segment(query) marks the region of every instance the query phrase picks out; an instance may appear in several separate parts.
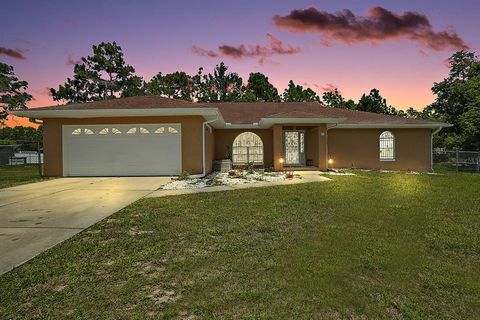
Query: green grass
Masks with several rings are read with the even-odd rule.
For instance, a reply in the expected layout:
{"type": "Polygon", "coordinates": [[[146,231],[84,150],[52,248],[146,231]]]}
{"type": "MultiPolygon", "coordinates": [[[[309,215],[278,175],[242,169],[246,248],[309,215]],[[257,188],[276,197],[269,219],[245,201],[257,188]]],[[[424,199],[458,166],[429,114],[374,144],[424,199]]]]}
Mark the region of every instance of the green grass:
{"type": "Polygon", "coordinates": [[[105,319],[183,318],[214,319],[480,319],[480,174],[448,173],[437,175],[369,172],[347,177],[335,176],[331,182],[315,183],[141,200],[18,268],[0,277],[0,318],[105,319]]]}
{"type": "Polygon", "coordinates": [[[5,165],[0,165],[0,188],[6,188],[18,185],[23,184],[41,181],[47,179],[47,178],[39,176],[39,171],[37,165],[33,164],[34,165],[17,165],[13,166],[5,165]]]}

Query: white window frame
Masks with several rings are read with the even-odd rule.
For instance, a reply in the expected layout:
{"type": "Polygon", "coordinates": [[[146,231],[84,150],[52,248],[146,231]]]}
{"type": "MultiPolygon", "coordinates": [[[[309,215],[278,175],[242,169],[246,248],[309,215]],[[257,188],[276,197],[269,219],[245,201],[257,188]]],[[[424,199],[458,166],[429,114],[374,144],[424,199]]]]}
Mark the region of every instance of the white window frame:
{"type": "Polygon", "coordinates": [[[379,137],[379,160],[383,162],[384,160],[385,162],[392,161],[396,161],[396,139],[394,134],[390,131],[387,130],[382,132],[381,133],[379,137]],[[382,155],[386,152],[389,154],[386,156],[382,155]],[[391,143],[391,146],[388,146],[389,143],[391,143]]]}

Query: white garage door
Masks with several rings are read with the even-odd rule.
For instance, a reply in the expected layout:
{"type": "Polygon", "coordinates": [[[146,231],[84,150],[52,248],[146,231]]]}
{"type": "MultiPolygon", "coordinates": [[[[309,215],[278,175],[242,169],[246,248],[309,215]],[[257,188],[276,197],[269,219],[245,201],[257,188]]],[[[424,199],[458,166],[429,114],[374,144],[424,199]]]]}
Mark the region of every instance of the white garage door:
{"type": "Polygon", "coordinates": [[[63,170],[64,176],[125,176],[158,175],[178,175],[181,171],[181,124],[136,124],[134,125],[63,125],[63,170]]]}

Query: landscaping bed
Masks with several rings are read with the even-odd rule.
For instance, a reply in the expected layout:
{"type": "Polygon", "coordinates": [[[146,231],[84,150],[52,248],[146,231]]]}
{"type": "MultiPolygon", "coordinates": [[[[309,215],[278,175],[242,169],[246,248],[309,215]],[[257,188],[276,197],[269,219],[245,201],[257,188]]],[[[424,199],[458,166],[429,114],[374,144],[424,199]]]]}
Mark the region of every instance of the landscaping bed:
{"type": "Polygon", "coordinates": [[[263,182],[276,182],[288,179],[301,179],[300,176],[285,172],[268,172],[241,170],[232,170],[228,172],[214,172],[203,178],[193,178],[187,175],[183,175],[177,178],[173,178],[171,182],[163,186],[162,189],[166,190],[189,189],[195,189],[223,185],[229,186],[243,184],[249,184],[263,182]]]}

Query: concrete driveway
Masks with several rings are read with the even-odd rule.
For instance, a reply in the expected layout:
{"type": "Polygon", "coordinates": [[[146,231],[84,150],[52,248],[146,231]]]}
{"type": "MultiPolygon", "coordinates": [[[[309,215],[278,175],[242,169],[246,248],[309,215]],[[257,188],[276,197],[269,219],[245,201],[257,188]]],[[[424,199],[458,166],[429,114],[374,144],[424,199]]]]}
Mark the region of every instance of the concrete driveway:
{"type": "Polygon", "coordinates": [[[0,190],[0,275],[25,262],[47,249],[71,237],[77,233],[121,209],[131,203],[149,194],[170,181],[169,177],[121,177],[117,178],[64,178],[29,184],[0,190]]]}

